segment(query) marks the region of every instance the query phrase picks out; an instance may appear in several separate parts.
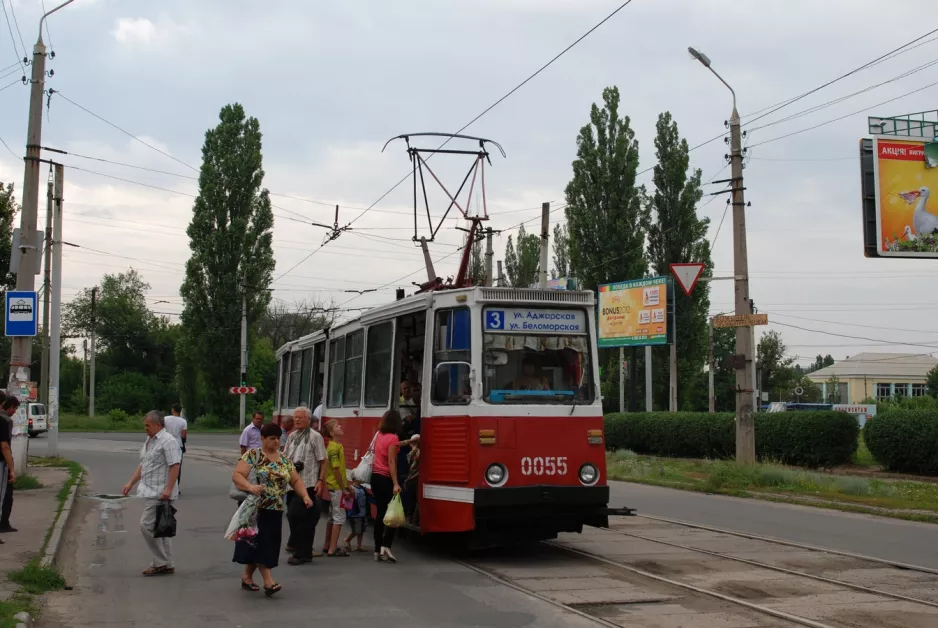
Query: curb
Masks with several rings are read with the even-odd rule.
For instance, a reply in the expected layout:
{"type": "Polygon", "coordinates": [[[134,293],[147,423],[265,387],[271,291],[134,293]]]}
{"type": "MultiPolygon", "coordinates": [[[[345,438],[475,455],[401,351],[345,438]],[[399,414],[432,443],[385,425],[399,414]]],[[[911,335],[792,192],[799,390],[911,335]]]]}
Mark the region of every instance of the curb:
{"type": "Polygon", "coordinates": [[[51,535],[40,563],[40,567],[49,567],[55,563],[62,541],[64,528],[67,523],[75,501],[77,496],[77,492],[85,471],[81,471],[78,475],[53,526],[51,535]]]}

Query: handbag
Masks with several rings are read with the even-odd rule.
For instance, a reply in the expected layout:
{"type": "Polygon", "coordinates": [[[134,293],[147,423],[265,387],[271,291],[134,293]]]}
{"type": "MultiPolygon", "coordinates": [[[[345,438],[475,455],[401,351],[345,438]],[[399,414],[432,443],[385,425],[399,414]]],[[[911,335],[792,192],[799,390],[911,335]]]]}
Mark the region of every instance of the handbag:
{"type": "Polygon", "coordinates": [[[156,513],[156,519],[153,532],[153,538],[170,538],[176,536],[176,525],[175,513],[178,511],[173,507],[169,501],[163,501],[157,506],[156,513]]]}
{"type": "Polygon", "coordinates": [[[378,433],[376,433],[367,451],[363,456],[360,463],[352,472],[352,478],[359,481],[363,484],[370,484],[370,479],[372,474],[374,458],[374,448],[378,433]]]}
{"type": "MultiPolygon", "coordinates": [[[[242,502],[248,498],[251,494],[240,489],[233,480],[232,480],[228,495],[232,499],[239,502],[242,502]]],[[[256,475],[256,466],[253,466],[249,472],[247,478],[248,482],[252,484],[257,484],[256,475]]]]}

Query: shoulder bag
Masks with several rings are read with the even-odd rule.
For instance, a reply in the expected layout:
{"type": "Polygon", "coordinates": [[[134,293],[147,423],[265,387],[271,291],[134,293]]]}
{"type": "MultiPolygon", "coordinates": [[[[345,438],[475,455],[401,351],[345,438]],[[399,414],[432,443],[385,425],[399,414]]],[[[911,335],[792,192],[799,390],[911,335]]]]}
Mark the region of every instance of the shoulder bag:
{"type": "MultiPolygon", "coordinates": [[[[247,499],[251,494],[240,489],[232,479],[232,481],[228,496],[232,499],[241,502],[247,499]]],[[[247,476],[248,483],[257,484],[256,475],[256,463],[250,470],[247,476]]]]}
{"type": "Polygon", "coordinates": [[[374,458],[374,449],[378,433],[376,433],[367,451],[363,456],[359,464],[352,473],[353,479],[357,480],[364,484],[370,484],[370,479],[372,474],[374,458]]]}

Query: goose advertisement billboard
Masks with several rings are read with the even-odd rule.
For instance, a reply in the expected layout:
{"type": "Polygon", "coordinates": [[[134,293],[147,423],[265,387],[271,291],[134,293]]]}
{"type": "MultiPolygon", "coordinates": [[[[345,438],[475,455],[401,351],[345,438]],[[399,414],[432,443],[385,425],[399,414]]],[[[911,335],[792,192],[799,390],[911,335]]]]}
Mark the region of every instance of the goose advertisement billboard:
{"type": "Polygon", "coordinates": [[[938,258],[938,169],[934,160],[936,144],[925,140],[911,140],[887,137],[861,141],[861,168],[863,183],[865,238],[865,254],[870,257],[938,258]]]}

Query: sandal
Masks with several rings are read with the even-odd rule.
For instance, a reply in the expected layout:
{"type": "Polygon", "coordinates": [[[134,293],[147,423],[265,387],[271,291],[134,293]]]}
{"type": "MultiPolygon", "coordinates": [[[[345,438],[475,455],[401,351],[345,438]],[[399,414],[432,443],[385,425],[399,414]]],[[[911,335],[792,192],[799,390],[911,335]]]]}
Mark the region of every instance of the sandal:
{"type": "Polygon", "coordinates": [[[328,554],[326,555],[329,557],[347,557],[351,555],[345,550],[341,548],[338,548],[334,553],[328,554]]]}
{"type": "Polygon", "coordinates": [[[354,549],[355,552],[367,552],[368,550],[361,546],[359,546],[354,549]]]}
{"type": "Polygon", "coordinates": [[[169,575],[174,573],[175,569],[172,567],[164,565],[159,567],[151,567],[143,571],[142,574],[145,576],[162,575],[169,575]]]}
{"type": "Polygon", "coordinates": [[[350,553],[352,552],[352,548],[351,543],[347,542],[344,545],[344,550],[346,553],[350,553]]]}
{"type": "Polygon", "coordinates": [[[248,582],[242,579],[241,582],[241,588],[247,591],[256,592],[260,590],[260,587],[253,582],[248,582]]]}
{"type": "Polygon", "coordinates": [[[279,583],[275,583],[272,587],[264,587],[265,596],[270,597],[281,590],[281,586],[279,583]]]}

